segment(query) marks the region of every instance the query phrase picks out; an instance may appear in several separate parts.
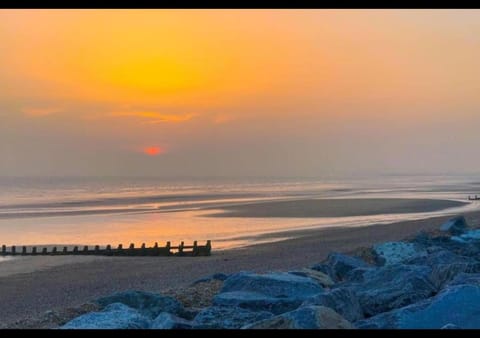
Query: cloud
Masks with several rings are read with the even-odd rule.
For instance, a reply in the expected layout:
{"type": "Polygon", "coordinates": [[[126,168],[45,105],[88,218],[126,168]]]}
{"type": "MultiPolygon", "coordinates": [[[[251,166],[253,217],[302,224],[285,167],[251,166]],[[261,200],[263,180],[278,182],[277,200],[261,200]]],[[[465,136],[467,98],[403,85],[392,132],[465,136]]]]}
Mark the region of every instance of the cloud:
{"type": "Polygon", "coordinates": [[[188,121],[192,119],[196,114],[191,113],[187,114],[165,114],[154,112],[115,112],[110,114],[110,116],[117,117],[135,117],[144,119],[148,119],[148,123],[154,123],[152,124],[161,123],[179,123],[188,121]]]}
{"type": "Polygon", "coordinates": [[[26,115],[36,117],[41,117],[51,115],[62,111],[62,109],[57,107],[27,107],[20,110],[26,115]]]}

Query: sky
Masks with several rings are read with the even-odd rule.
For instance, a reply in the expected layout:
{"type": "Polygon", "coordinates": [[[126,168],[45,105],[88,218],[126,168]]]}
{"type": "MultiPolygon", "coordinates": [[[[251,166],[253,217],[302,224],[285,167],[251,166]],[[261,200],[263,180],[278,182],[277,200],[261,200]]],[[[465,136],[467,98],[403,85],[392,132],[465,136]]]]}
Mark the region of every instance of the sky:
{"type": "Polygon", "coordinates": [[[0,176],[309,176],[453,173],[480,172],[480,159],[478,155],[480,116],[480,10],[182,10],[52,10],[2,9],[0,16],[0,176]]]}

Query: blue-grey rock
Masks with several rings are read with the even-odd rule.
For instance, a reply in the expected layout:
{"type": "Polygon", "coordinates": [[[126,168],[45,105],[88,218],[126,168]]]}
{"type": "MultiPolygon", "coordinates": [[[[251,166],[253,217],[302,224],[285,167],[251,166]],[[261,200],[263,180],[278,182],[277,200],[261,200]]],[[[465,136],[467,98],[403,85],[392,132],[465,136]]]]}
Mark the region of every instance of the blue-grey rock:
{"type": "Polygon", "coordinates": [[[447,287],[459,285],[467,285],[480,286],[480,273],[459,273],[448,283],[447,287]]]}
{"type": "Polygon", "coordinates": [[[451,233],[449,234],[457,236],[466,232],[469,227],[464,217],[462,216],[458,216],[449,220],[441,225],[440,228],[441,231],[451,233]]]}
{"type": "Polygon", "coordinates": [[[310,278],[295,275],[283,272],[277,272],[265,274],[258,274],[246,272],[241,272],[230,276],[225,281],[221,291],[222,292],[242,291],[259,293],[268,296],[273,297],[297,299],[305,299],[311,296],[322,292],[323,288],[317,283],[310,278]]]}
{"type": "Polygon", "coordinates": [[[355,323],[356,328],[381,329],[439,329],[448,324],[451,324],[464,329],[480,329],[480,286],[474,285],[459,285],[447,288],[433,298],[403,308],[380,314],[366,320],[362,320],[355,323]]]}
{"type": "Polygon", "coordinates": [[[442,249],[434,252],[425,257],[417,257],[406,262],[408,264],[425,265],[431,267],[432,270],[430,275],[430,279],[438,290],[442,289],[444,285],[449,283],[456,275],[463,272],[468,273],[473,273],[480,272],[480,262],[470,257],[458,255],[451,251],[442,249]]]}
{"type": "Polygon", "coordinates": [[[106,306],[113,303],[121,303],[137,310],[144,315],[152,319],[157,317],[162,312],[166,312],[174,314],[178,316],[182,316],[184,309],[182,304],[173,298],[171,297],[149,292],[141,291],[126,291],[124,292],[117,293],[111,296],[104,297],[97,299],[97,303],[102,306],[106,306]]]}
{"type": "Polygon", "coordinates": [[[112,303],[106,307],[102,312],[91,312],[80,316],[73,319],[62,326],[61,329],[144,329],[149,328],[150,324],[149,319],[138,312],[138,311],[120,303],[112,303]]]}
{"type": "Polygon", "coordinates": [[[150,326],[150,329],[192,329],[192,322],[176,316],[166,312],[162,312],[153,320],[150,326]]]}
{"type": "Polygon", "coordinates": [[[352,322],[359,320],[363,318],[363,311],[356,295],[350,288],[337,288],[312,297],[303,302],[301,307],[313,305],[329,307],[349,321],[352,322]]]}
{"type": "Polygon", "coordinates": [[[330,287],[334,285],[335,284],[334,282],[329,275],[323,272],[316,270],[306,268],[299,270],[289,271],[288,273],[304,277],[307,277],[312,279],[323,287],[330,287]]]}
{"type": "Polygon", "coordinates": [[[440,328],[443,329],[462,329],[456,325],[452,324],[453,323],[449,323],[440,328]]]}
{"type": "Polygon", "coordinates": [[[365,316],[371,316],[405,306],[422,300],[432,296],[437,291],[435,286],[429,278],[432,270],[430,267],[424,266],[397,264],[395,265],[388,265],[374,269],[366,269],[363,273],[361,282],[348,284],[357,295],[365,316]]]}
{"type": "Polygon", "coordinates": [[[247,291],[234,291],[230,292],[225,292],[217,294],[213,299],[213,305],[236,307],[247,309],[253,311],[267,311],[275,314],[279,314],[293,310],[299,307],[303,301],[303,297],[302,299],[287,297],[288,298],[272,297],[259,293],[247,291]]]}
{"type": "Polygon", "coordinates": [[[478,242],[480,239],[480,229],[474,229],[476,230],[471,230],[467,231],[464,233],[456,236],[452,236],[451,239],[455,241],[463,243],[474,242],[478,242]]]}
{"type": "Polygon", "coordinates": [[[208,282],[214,280],[218,280],[223,281],[227,279],[229,275],[222,273],[216,273],[212,275],[211,275],[198,279],[191,284],[194,285],[201,283],[206,282],[208,282]]]}
{"type": "Polygon", "coordinates": [[[237,329],[254,322],[260,321],[272,317],[272,313],[264,311],[258,311],[256,312],[236,307],[212,306],[201,311],[195,318],[193,322],[193,329],[237,329]]]}
{"type": "Polygon", "coordinates": [[[370,266],[360,258],[350,256],[338,253],[330,253],[327,259],[327,264],[331,267],[333,276],[335,280],[339,281],[343,280],[346,274],[350,271],[356,268],[365,267],[370,266]]]}
{"type": "Polygon", "coordinates": [[[322,306],[305,306],[293,311],[286,313],[245,326],[241,329],[350,329],[354,328],[351,323],[330,308],[322,306]]]}
{"type": "Polygon", "coordinates": [[[373,250],[377,257],[380,258],[384,265],[388,265],[400,263],[412,258],[417,257],[427,256],[427,251],[421,246],[415,243],[407,242],[387,242],[379,244],[373,246],[373,250]]]}

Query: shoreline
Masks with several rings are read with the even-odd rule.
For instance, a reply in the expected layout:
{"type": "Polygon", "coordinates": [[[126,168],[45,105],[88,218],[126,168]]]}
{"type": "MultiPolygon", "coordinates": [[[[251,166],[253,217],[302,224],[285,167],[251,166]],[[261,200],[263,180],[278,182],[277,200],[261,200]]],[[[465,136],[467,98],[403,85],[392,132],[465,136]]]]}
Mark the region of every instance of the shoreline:
{"type": "MultiPolygon", "coordinates": [[[[376,243],[403,239],[422,231],[436,231],[442,223],[453,216],[449,215],[419,220],[352,228],[335,228],[303,230],[299,237],[271,243],[257,244],[246,247],[221,251],[212,250],[212,256],[206,257],[105,257],[83,262],[75,261],[35,270],[35,263],[31,271],[0,276],[0,302],[6,306],[0,308],[0,327],[8,326],[17,321],[37,317],[49,311],[81,306],[96,298],[131,289],[160,292],[173,288],[186,287],[199,278],[216,273],[231,273],[241,271],[265,272],[274,270],[295,269],[313,265],[323,260],[332,251],[351,253],[363,247],[368,247],[376,243]]],[[[480,226],[480,210],[463,214],[473,228],[480,226]]]]}

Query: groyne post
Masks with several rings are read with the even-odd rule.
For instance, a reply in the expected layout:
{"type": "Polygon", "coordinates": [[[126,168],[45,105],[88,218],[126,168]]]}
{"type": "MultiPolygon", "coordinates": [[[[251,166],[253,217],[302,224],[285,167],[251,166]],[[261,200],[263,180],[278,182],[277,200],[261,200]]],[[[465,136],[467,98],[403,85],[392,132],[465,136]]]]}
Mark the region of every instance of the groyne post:
{"type": "Polygon", "coordinates": [[[16,255],[16,246],[12,246],[11,249],[11,253],[12,255],[16,255]]]}
{"type": "Polygon", "coordinates": [[[31,254],[34,255],[38,254],[37,253],[37,247],[33,247],[32,250],[31,254]]]}
{"type": "Polygon", "coordinates": [[[2,255],[6,255],[6,245],[2,245],[2,255]]]}
{"type": "Polygon", "coordinates": [[[42,255],[47,255],[47,249],[45,246],[42,250],[42,255]]]}
{"type": "Polygon", "coordinates": [[[27,250],[26,246],[23,246],[22,249],[22,255],[26,255],[27,254],[27,250]]]}

